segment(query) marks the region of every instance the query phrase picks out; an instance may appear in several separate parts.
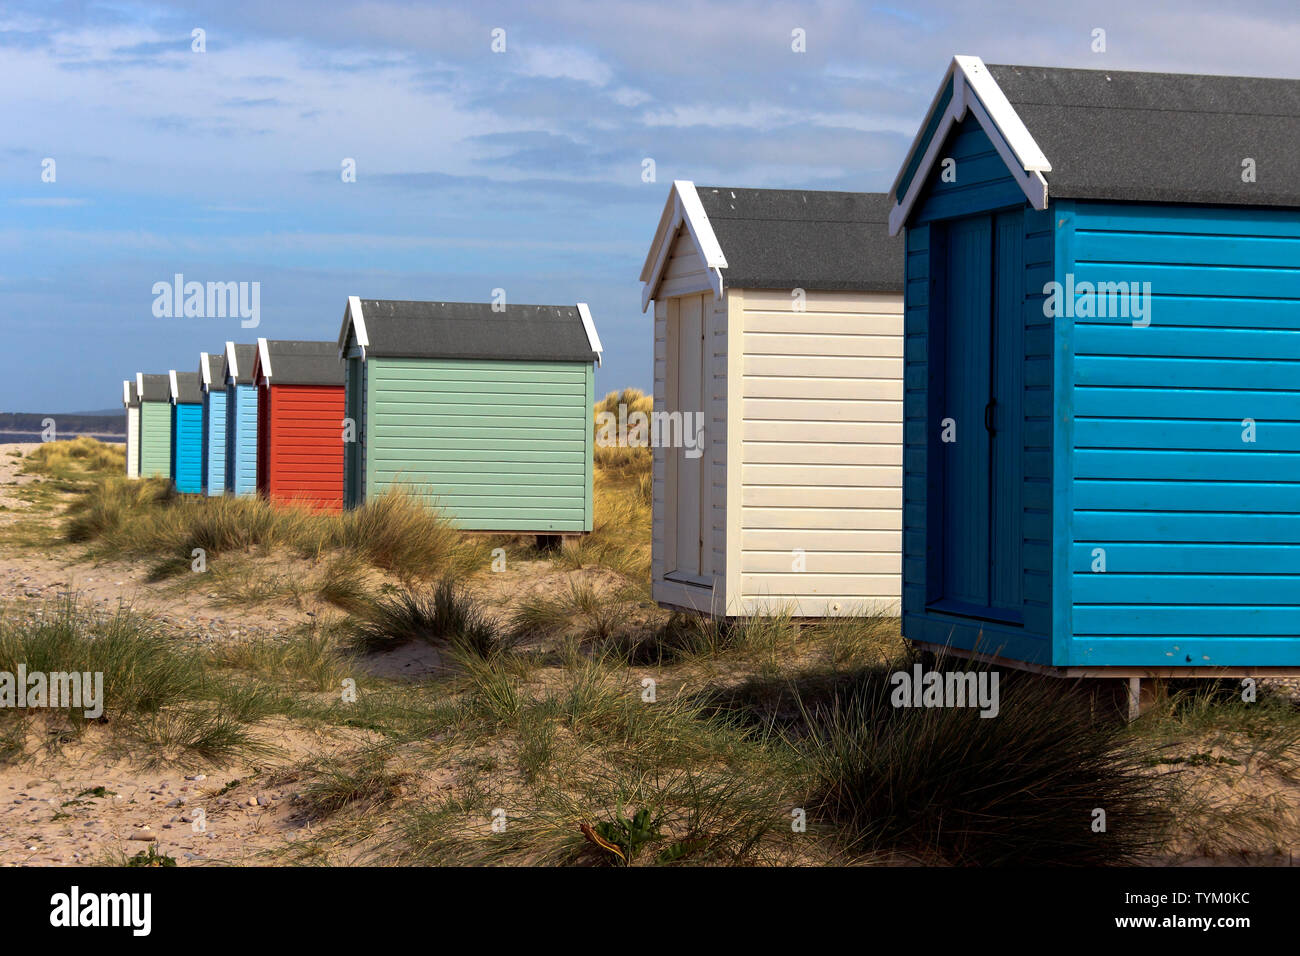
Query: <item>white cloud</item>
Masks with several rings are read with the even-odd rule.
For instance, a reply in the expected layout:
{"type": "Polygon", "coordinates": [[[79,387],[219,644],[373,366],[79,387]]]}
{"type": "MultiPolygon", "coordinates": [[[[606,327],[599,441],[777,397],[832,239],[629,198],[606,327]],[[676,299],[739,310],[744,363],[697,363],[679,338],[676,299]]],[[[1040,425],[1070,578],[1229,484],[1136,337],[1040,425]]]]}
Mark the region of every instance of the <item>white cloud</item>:
{"type": "Polygon", "coordinates": [[[520,47],[518,53],[509,52],[499,55],[504,56],[518,55],[520,72],[527,76],[555,79],[561,78],[576,80],[600,88],[605,86],[611,81],[613,70],[598,57],[587,51],[572,47],[529,45],[520,47]]]}
{"type": "Polygon", "coordinates": [[[619,87],[611,92],[610,96],[618,104],[629,108],[638,106],[654,99],[651,95],[644,91],[627,87],[619,87]]]}

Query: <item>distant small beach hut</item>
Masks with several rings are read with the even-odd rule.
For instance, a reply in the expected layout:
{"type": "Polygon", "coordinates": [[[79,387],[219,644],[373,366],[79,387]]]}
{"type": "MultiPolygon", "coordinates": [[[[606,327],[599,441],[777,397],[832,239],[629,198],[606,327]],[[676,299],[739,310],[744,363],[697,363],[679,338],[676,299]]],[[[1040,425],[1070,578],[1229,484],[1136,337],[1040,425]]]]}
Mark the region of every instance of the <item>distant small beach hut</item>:
{"type": "Polygon", "coordinates": [[[221,496],[225,491],[226,393],[225,379],[226,373],[226,361],[224,351],[214,353],[200,352],[199,372],[203,397],[203,432],[202,463],[203,491],[210,496],[221,496]]]}
{"type": "Polygon", "coordinates": [[[165,374],[151,374],[137,373],[137,388],[140,398],[140,454],[139,475],[146,478],[153,477],[171,478],[171,409],[169,376],[165,374]]]}
{"type": "Polygon", "coordinates": [[[123,380],[123,404],[126,411],[127,424],[126,439],[126,477],[133,479],[139,478],[140,403],[135,381],[123,380]]]}
{"type": "Polygon", "coordinates": [[[343,499],[344,399],[345,366],[334,341],[270,340],[259,338],[253,376],[258,396],[257,492],[273,500],[302,502],[326,510],[341,511],[343,499]]]}
{"type": "Polygon", "coordinates": [[[256,493],[257,471],[257,395],[253,375],[256,353],[256,345],[237,345],[233,342],[227,342],[225,383],[227,392],[225,484],[226,490],[237,495],[250,495],[256,493]]]}
{"type": "Polygon", "coordinates": [[[171,418],[171,478],[177,490],[182,493],[199,494],[202,490],[203,408],[199,373],[170,371],[171,418]]]}
{"type": "Polygon", "coordinates": [[[601,344],[587,305],[509,305],[498,311],[490,304],[419,301],[348,299],[337,345],[347,362],[346,415],[356,423],[356,441],[345,444],[345,504],[351,508],[398,484],[418,492],[464,530],[548,536],[590,532],[593,518],[593,412],[594,368],[601,356],[601,344]]]}

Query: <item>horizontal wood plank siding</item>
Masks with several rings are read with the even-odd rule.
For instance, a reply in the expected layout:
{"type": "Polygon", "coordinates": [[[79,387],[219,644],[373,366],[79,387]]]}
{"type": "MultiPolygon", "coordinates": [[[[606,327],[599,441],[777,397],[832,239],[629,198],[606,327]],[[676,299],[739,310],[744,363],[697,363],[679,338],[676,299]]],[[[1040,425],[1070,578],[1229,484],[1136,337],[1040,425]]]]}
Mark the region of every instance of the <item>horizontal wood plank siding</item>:
{"type": "Polygon", "coordinates": [[[741,508],[739,601],[744,614],[771,613],[785,608],[802,617],[877,612],[898,613],[901,589],[903,390],[903,306],[899,295],[809,291],[799,312],[791,290],[743,290],[743,336],[730,346],[742,349],[740,404],[727,418],[728,427],[741,429],[740,500],[729,505],[741,508]]]}
{"type": "Polygon", "coordinates": [[[227,490],[238,495],[250,495],[256,493],[257,471],[257,413],[258,403],[257,390],[251,385],[231,385],[227,391],[226,478],[227,490]]]}
{"type": "Polygon", "coordinates": [[[367,498],[397,484],[413,489],[465,530],[578,532],[590,529],[592,370],[588,363],[371,358],[366,360],[366,457],[364,477],[367,498]]]}
{"type": "Polygon", "coordinates": [[[226,487],[225,453],[226,445],[226,418],[227,398],[225,390],[212,390],[205,395],[205,458],[204,462],[205,490],[209,496],[219,496],[225,493],[226,487]]]}
{"type": "Polygon", "coordinates": [[[266,494],[274,500],[299,501],[312,507],[334,511],[341,510],[343,498],[343,447],[344,388],[339,386],[273,385],[263,391],[269,392],[267,429],[266,494]]]}
{"type": "Polygon", "coordinates": [[[179,492],[197,494],[202,491],[203,428],[202,405],[195,403],[179,403],[172,406],[172,478],[179,492]]]}
{"type": "Polygon", "coordinates": [[[1239,208],[1188,208],[1077,202],[1069,205],[1069,258],[1057,281],[1150,283],[1149,326],[1138,328],[1113,296],[1094,292],[1075,302],[1075,315],[1060,317],[1073,346],[1071,456],[1063,466],[1071,483],[1068,502],[1070,615],[1069,664],[1081,665],[1263,666],[1300,664],[1300,313],[1300,212],[1239,208]]]}
{"type": "Polygon", "coordinates": [[[168,402],[141,402],[140,477],[156,477],[169,478],[171,474],[171,407],[168,402]]]}

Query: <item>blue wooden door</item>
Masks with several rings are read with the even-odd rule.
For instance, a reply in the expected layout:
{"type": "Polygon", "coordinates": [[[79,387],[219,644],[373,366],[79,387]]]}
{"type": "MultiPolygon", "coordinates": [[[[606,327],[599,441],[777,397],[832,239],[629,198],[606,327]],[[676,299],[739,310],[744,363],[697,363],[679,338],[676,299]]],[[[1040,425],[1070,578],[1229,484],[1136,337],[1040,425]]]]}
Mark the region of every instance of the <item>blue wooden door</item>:
{"type": "Polygon", "coordinates": [[[1022,604],[1021,532],[1023,343],[1023,215],[1018,211],[957,219],[947,224],[944,257],[943,401],[938,449],[941,461],[941,603],[954,612],[1001,619],[1018,620],[1022,604]]]}
{"type": "Polygon", "coordinates": [[[947,311],[944,414],[940,447],[943,458],[943,600],[976,610],[989,605],[990,445],[984,423],[985,409],[991,395],[992,219],[986,215],[952,222],[947,231],[947,311]]]}

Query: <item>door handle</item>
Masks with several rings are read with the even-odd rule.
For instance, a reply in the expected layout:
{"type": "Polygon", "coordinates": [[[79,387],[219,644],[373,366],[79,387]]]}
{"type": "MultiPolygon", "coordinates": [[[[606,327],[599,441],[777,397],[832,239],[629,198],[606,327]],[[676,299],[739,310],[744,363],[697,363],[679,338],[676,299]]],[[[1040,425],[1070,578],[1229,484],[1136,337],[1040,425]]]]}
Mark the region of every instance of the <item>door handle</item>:
{"type": "Polygon", "coordinates": [[[990,399],[986,405],[984,412],[984,425],[987,431],[990,435],[995,434],[996,430],[993,423],[993,412],[996,405],[996,399],[990,399]]]}

